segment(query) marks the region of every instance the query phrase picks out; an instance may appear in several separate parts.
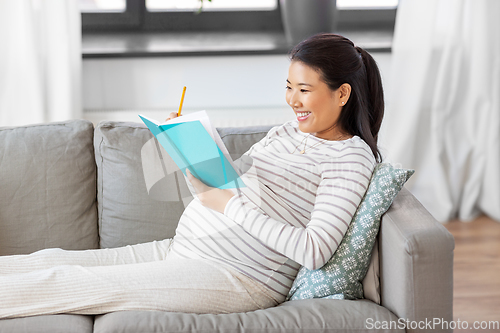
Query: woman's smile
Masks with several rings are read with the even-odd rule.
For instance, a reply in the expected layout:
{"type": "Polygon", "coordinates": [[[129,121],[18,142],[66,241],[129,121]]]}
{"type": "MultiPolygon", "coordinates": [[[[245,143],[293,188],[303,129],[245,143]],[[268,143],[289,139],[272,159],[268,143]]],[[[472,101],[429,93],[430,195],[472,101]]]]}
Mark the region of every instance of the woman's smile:
{"type": "Polygon", "coordinates": [[[300,121],[305,121],[312,113],[308,111],[304,112],[300,112],[296,111],[297,119],[300,123],[300,121]]]}

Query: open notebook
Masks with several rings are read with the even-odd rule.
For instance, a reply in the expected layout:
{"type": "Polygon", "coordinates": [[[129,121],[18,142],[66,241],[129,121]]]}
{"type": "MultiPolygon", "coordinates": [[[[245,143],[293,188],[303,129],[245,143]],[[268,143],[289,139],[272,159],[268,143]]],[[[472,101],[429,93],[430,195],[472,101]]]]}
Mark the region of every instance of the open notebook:
{"type": "Polygon", "coordinates": [[[246,187],[235,167],[223,142],[218,133],[211,123],[205,111],[199,111],[161,123],[142,115],[139,116],[157,139],[181,171],[185,174],[187,167],[193,175],[209,186],[224,189],[246,187]]]}

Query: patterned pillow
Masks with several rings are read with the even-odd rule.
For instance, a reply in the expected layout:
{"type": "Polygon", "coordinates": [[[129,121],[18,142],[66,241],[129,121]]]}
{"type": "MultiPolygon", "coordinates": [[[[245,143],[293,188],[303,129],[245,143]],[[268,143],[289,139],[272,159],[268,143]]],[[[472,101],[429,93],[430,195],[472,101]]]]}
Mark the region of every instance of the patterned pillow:
{"type": "Polygon", "coordinates": [[[287,300],[294,300],[314,298],[345,299],[363,299],[363,292],[362,281],[367,272],[374,243],[379,230],[381,217],[388,209],[399,191],[414,172],[413,170],[398,169],[387,163],[381,163],[376,166],[367,191],[357,210],[349,227],[341,243],[332,257],[322,268],[315,270],[309,270],[302,266],[288,294],[287,300]]]}

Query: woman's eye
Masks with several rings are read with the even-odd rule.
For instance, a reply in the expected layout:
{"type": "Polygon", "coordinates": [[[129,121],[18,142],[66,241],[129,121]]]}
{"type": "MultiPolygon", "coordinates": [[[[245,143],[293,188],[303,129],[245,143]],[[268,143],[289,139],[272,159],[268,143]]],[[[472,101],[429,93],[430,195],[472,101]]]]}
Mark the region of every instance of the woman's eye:
{"type": "Polygon", "coordinates": [[[308,92],[308,90],[304,89],[299,90],[302,92],[308,92]]]}
{"type": "Polygon", "coordinates": [[[291,87],[287,86],[286,87],[285,89],[287,90],[291,90],[291,87]]]}

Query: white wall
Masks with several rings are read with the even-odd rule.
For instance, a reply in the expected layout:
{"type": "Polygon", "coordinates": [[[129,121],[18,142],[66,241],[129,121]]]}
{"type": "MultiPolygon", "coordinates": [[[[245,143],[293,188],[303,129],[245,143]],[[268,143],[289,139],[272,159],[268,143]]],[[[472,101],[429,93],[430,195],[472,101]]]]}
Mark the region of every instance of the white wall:
{"type": "MultiPolygon", "coordinates": [[[[164,119],[169,112],[177,111],[183,86],[188,86],[183,109],[185,113],[206,109],[216,127],[278,124],[294,118],[284,99],[285,87],[289,61],[286,55],[260,55],[258,56],[216,56],[194,57],[142,58],[116,59],[84,59],[83,64],[83,95],[84,117],[96,123],[102,120],[132,121],[139,122],[138,113],[160,120],[164,119]]],[[[386,86],[391,57],[391,53],[372,53],[378,63],[386,86]]]]}

